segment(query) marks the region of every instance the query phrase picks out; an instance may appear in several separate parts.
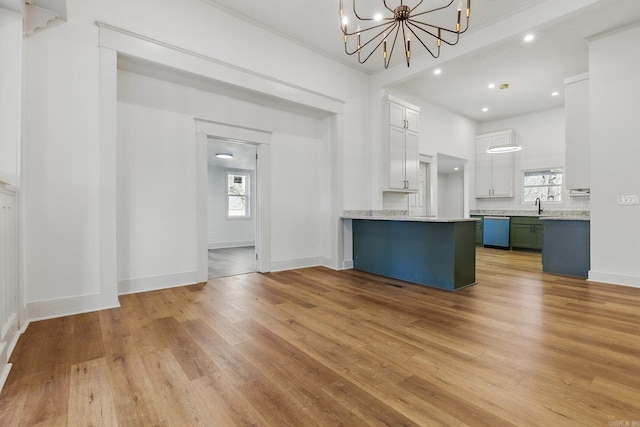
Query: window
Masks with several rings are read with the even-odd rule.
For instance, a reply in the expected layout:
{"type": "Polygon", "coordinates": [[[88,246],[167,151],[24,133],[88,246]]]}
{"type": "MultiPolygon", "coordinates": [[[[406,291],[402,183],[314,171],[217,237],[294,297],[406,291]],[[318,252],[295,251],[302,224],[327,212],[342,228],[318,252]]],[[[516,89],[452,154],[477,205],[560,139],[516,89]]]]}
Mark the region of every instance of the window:
{"type": "Polygon", "coordinates": [[[561,201],[563,170],[554,168],[552,169],[529,171],[525,171],[524,178],[524,202],[534,202],[538,197],[543,201],[561,201]]]}
{"type": "Polygon", "coordinates": [[[230,218],[250,218],[249,201],[249,173],[245,173],[227,172],[227,216],[230,218]]]}

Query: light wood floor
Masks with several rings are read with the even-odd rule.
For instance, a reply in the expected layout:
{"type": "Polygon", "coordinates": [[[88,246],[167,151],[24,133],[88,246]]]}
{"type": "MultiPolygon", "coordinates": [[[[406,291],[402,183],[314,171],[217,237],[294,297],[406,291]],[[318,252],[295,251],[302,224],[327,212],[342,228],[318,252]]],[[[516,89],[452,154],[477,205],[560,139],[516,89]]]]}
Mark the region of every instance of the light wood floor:
{"type": "Polygon", "coordinates": [[[250,426],[459,426],[605,426],[640,420],[640,290],[593,283],[540,273],[540,254],[478,248],[477,286],[451,293],[352,271],[336,272],[322,267],[262,275],[256,273],[213,280],[206,284],[120,297],[122,308],[32,323],[21,338],[12,358],[14,365],[0,399],[0,425],[83,426],[250,426]]]}
{"type": "Polygon", "coordinates": [[[243,274],[256,271],[255,246],[241,247],[232,248],[212,249],[208,250],[208,275],[209,279],[229,276],[234,275],[243,274]]]}

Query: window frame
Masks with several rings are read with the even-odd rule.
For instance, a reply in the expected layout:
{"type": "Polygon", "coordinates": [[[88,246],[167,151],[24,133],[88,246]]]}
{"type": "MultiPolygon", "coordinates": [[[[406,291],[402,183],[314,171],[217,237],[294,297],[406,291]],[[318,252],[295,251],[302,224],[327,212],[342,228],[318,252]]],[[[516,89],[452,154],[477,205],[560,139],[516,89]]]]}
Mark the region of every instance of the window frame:
{"type": "Polygon", "coordinates": [[[252,205],[251,201],[252,189],[252,170],[236,169],[225,169],[225,178],[224,182],[225,188],[224,192],[225,196],[225,213],[227,220],[248,220],[252,218],[252,205]],[[230,199],[233,195],[229,194],[229,180],[230,176],[240,176],[244,177],[245,183],[245,192],[244,196],[245,200],[245,215],[230,215],[230,199]]]}
{"type": "Polygon", "coordinates": [[[564,196],[564,167],[551,167],[547,168],[540,168],[523,170],[522,181],[523,188],[522,191],[522,202],[535,202],[535,197],[532,201],[527,199],[526,188],[533,188],[548,187],[546,188],[558,187],[559,189],[558,196],[559,194],[559,199],[550,200],[541,198],[543,202],[550,203],[562,203],[564,196]],[[528,185],[526,185],[525,181],[527,177],[527,174],[531,174],[544,175],[545,173],[550,174],[560,174],[562,177],[559,184],[528,185]]]}

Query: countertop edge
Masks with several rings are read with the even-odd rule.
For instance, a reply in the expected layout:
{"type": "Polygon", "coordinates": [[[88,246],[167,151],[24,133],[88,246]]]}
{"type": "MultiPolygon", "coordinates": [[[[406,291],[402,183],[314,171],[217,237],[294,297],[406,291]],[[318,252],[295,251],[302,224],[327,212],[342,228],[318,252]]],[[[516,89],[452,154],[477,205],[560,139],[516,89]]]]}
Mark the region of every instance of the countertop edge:
{"type": "Polygon", "coordinates": [[[564,221],[585,221],[590,222],[590,218],[580,217],[545,217],[543,216],[538,218],[542,220],[543,221],[547,220],[564,221]]]}
{"type": "Polygon", "coordinates": [[[477,218],[447,218],[425,217],[394,216],[364,216],[346,215],[340,217],[341,219],[362,220],[390,221],[413,222],[421,222],[444,223],[467,222],[477,222],[480,220],[477,218]]]}

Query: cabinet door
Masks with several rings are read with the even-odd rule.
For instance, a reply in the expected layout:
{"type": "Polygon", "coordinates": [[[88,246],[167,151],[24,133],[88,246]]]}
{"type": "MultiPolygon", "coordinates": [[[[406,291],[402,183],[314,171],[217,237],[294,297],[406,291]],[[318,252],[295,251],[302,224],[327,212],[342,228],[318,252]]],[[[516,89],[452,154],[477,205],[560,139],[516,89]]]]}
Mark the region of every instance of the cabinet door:
{"type": "Polygon", "coordinates": [[[507,134],[493,136],[491,139],[490,146],[499,146],[510,145],[512,142],[512,134],[510,133],[505,133],[507,134]]]}
{"type": "Polygon", "coordinates": [[[511,224],[511,231],[510,235],[511,243],[511,247],[528,248],[532,248],[532,226],[523,224],[511,224]]]}
{"type": "Polygon", "coordinates": [[[405,190],[405,129],[393,126],[389,126],[389,150],[388,154],[389,158],[389,189],[405,190]]]}
{"type": "Polygon", "coordinates": [[[414,191],[418,191],[419,179],[419,140],[418,133],[407,130],[405,134],[405,179],[407,182],[407,190],[414,191]]]}
{"type": "Polygon", "coordinates": [[[419,130],[419,114],[417,111],[410,109],[407,108],[405,111],[405,118],[407,126],[406,127],[407,129],[416,132],[420,131],[419,130]]]}
{"type": "Polygon", "coordinates": [[[504,154],[492,154],[492,186],[493,190],[492,195],[496,197],[511,197],[515,194],[513,190],[514,184],[514,176],[512,156],[509,152],[504,154]]]}
{"type": "Polygon", "coordinates": [[[542,249],[543,241],[543,226],[541,225],[535,225],[533,231],[533,238],[532,247],[535,249],[542,249]]]}
{"type": "Polygon", "coordinates": [[[492,155],[488,154],[479,154],[476,156],[475,187],[476,197],[491,197],[492,182],[491,184],[492,155]]]}
{"type": "Polygon", "coordinates": [[[401,128],[405,128],[405,107],[400,105],[393,102],[389,102],[389,124],[401,128]]]}

